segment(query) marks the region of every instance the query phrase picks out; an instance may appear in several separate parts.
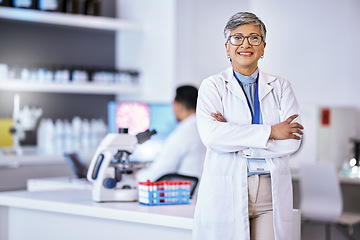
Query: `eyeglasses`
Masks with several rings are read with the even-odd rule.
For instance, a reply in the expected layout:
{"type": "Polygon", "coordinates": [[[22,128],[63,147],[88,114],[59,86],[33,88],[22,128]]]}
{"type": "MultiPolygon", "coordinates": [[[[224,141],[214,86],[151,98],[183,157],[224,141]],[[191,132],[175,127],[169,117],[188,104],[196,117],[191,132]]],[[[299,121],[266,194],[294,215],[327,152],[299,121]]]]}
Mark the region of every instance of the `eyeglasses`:
{"type": "Polygon", "coordinates": [[[230,40],[230,43],[235,46],[239,46],[242,45],[245,39],[246,37],[247,39],[249,44],[253,46],[257,46],[261,44],[263,39],[263,37],[262,36],[254,35],[249,36],[235,35],[231,35],[233,36],[229,36],[228,40],[230,40]]]}

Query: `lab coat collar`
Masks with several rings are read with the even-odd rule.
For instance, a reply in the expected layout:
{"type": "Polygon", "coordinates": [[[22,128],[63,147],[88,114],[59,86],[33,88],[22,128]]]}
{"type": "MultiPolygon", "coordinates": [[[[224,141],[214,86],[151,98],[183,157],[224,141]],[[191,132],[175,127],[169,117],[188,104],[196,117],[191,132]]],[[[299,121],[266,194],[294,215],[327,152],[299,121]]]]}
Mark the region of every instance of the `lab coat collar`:
{"type": "Polygon", "coordinates": [[[268,93],[272,91],[273,88],[274,87],[269,84],[277,79],[276,78],[276,77],[265,73],[259,70],[259,78],[258,82],[259,86],[259,100],[261,101],[268,93]]]}
{"type": "Polygon", "coordinates": [[[233,73],[233,69],[230,67],[224,73],[224,79],[226,83],[227,87],[231,92],[242,100],[242,101],[247,102],[246,97],[243,91],[235,77],[233,73]]]}
{"type": "MultiPolygon", "coordinates": [[[[230,66],[224,73],[224,79],[227,84],[228,89],[234,94],[244,101],[245,102],[247,101],[244,93],[239,84],[234,76],[233,71],[233,70],[230,66]]],[[[258,81],[259,87],[259,99],[260,101],[274,88],[269,84],[277,79],[276,78],[276,77],[265,73],[263,72],[259,69],[259,77],[258,81]]]]}

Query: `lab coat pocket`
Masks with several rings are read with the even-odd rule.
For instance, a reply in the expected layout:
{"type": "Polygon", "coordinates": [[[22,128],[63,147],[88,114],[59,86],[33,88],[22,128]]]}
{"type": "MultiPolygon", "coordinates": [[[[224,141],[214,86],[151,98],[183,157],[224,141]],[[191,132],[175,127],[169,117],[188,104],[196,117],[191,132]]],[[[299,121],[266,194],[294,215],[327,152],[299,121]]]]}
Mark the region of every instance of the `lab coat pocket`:
{"type": "Polygon", "coordinates": [[[233,180],[232,176],[216,176],[214,177],[207,177],[202,179],[203,190],[207,191],[207,198],[203,200],[201,208],[202,215],[201,213],[202,222],[207,223],[223,223],[234,222],[235,217],[234,210],[233,180]]]}

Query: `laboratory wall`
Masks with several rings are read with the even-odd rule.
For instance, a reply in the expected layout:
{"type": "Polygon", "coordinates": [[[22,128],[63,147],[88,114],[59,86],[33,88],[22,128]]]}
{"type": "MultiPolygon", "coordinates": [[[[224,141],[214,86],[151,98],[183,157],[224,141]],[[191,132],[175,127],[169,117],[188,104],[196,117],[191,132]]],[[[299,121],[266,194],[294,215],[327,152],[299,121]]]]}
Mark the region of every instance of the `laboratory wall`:
{"type": "Polygon", "coordinates": [[[178,53],[175,48],[175,38],[178,31],[175,26],[176,18],[176,6],[177,0],[117,0],[117,14],[121,19],[135,22],[141,25],[141,31],[137,32],[124,33],[122,32],[117,35],[117,60],[116,64],[123,67],[132,67],[140,70],[141,93],[137,94],[123,94],[117,97],[121,100],[133,100],[149,102],[172,102],[175,82],[176,67],[174,63],[178,53]]]}
{"type": "Polygon", "coordinates": [[[359,93],[360,83],[357,71],[360,67],[360,62],[357,58],[360,54],[360,46],[357,42],[360,37],[360,2],[356,0],[324,0],[314,1],[310,0],[296,1],[277,0],[273,1],[259,0],[251,0],[249,8],[262,18],[268,29],[267,44],[265,52],[265,57],[261,62],[261,68],[265,71],[282,76],[290,80],[300,104],[313,104],[329,106],[354,106],[360,108],[360,97],[359,93]]]}
{"type": "Polygon", "coordinates": [[[249,1],[237,0],[226,0],[222,1],[212,0],[198,0],[194,1],[188,0],[183,1],[179,1],[177,6],[178,18],[177,24],[178,34],[176,40],[176,48],[178,53],[177,57],[176,66],[178,73],[176,76],[176,84],[179,85],[189,83],[199,86],[202,80],[209,76],[219,73],[230,66],[226,53],[225,45],[225,39],[223,33],[223,29],[231,15],[239,11],[249,11],[249,1]]]}

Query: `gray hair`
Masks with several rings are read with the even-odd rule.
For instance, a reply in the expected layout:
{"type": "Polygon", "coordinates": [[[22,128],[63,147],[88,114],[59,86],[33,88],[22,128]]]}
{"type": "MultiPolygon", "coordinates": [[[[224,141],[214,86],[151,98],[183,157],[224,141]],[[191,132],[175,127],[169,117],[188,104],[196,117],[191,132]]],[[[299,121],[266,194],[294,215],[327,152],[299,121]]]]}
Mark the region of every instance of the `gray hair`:
{"type": "Polygon", "coordinates": [[[239,12],[230,17],[224,29],[224,35],[227,40],[230,35],[230,32],[239,26],[246,24],[251,24],[259,27],[260,28],[264,43],[266,39],[266,29],[265,25],[255,14],[248,12],[239,12]]]}

